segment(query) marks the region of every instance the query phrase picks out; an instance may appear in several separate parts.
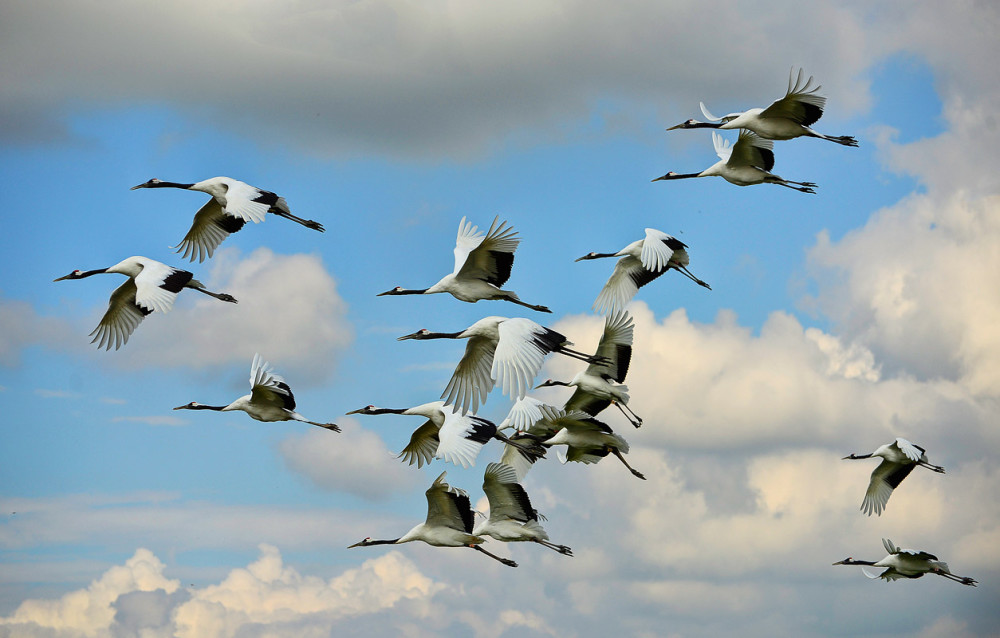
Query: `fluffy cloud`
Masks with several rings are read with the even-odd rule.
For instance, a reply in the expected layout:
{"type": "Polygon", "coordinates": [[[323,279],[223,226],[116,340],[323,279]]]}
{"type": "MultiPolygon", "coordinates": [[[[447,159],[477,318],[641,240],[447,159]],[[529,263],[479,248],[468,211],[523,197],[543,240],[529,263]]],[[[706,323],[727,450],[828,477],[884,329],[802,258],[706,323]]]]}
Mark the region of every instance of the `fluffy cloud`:
{"type": "Polygon", "coordinates": [[[101,636],[125,636],[201,638],[207,636],[233,636],[262,631],[299,635],[327,635],[342,619],[374,614],[396,606],[404,606],[409,614],[420,616],[420,601],[427,601],[445,588],[419,572],[415,565],[396,551],[374,558],[329,580],[303,574],[284,565],[278,549],[269,545],[260,545],[260,557],[245,568],[234,569],[219,584],[179,591],[179,581],[164,578],[164,564],[147,549],[139,549],[124,565],[111,568],[86,588],[74,591],[57,600],[25,600],[11,616],[0,618],[0,635],[101,636]]]}
{"type": "Polygon", "coordinates": [[[367,499],[384,500],[395,493],[412,491],[414,470],[396,458],[377,434],[358,427],[352,418],[340,419],[343,433],[333,436],[329,432],[313,431],[283,439],[278,445],[278,450],[287,467],[302,474],[315,484],[326,489],[351,493],[367,499]]]}

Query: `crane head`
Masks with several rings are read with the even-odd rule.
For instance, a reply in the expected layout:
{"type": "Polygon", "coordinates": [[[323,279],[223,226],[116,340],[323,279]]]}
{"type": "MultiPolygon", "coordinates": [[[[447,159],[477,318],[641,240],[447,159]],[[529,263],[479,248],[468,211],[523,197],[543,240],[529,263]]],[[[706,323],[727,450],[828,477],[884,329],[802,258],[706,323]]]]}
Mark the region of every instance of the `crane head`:
{"type": "Polygon", "coordinates": [[[567,382],[557,381],[552,379],[548,379],[535,387],[536,390],[543,387],[560,386],[568,386],[567,382]]]}
{"type": "Polygon", "coordinates": [[[58,278],[53,280],[53,282],[69,279],[79,279],[82,271],[78,270],[75,270],[67,275],[58,278]]]}
{"type": "Polygon", "coordinates": [[[146,182],[132,187],[131,186],[130,190],[135,190],[141,188],[145,188],[156,187],[156,185],[160,184],[162,181],[156,178],[152,178],[146,182]]]}
{"type": "Polygon", "coordinates": [[[369,545],[371,541],[371,537],[367,537],[362,540],[350,546],[348,546],[348,548],[352,548],[360,546],[365,546],[369,545]]]}
{"type": "Polygon", "coordinates": [[[369,414],[373,413],[377,408],[373,405],[368,405],[364,407],[359,409],[358,409],[345,413],[345,415],[348,415],[360,413],[365,414],[369,414]]]}
{"type": "Polygon", "coordinates": [[[426,337],[430,332],[427,328],[422,328],[416,332],[408,335],[401,336],[396,340],[421,339],[426,337]]]}

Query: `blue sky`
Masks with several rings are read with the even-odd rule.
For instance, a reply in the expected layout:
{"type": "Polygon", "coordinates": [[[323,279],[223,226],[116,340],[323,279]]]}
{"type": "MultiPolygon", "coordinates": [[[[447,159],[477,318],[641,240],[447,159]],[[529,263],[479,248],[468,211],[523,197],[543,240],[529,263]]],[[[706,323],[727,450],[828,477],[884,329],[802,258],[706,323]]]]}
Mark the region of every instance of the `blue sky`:
{"type": "MultiPolygon", "coordinates": [[[[238,10],[221,3],[178,3],[149,16],[110,2],[98,9],[44,2],[0,8],[0,178],[5,199],[0,298],[0,635],[64,636],[408,633],[412,635],[667,635],[828,636],[974,636],[1000,633],[996,584],[1000,571],[996,419],[1000,384],[1000,220],[993,157],[1000,133],[991,112],[998,96],[996,9],[964,2],[942,16],[934,3],[815,3],[803,25],[798,5],[739,5],[706,18],[695,3],[630,2],[604,9],[580,2],[485,4],[379,2],[260,3],[238,10]],[[639,483],[612,459],[595,466],[539,464],[524,482],[554,541],[574,547],[573,559],[536,547],[488,543],[521,566],[511,571],[464,550],[425,547],[345,549],[364,536],[394,538],[425,517],[424,490],[442,470],[482,508],[482,469],[501,452],[488,445],[474,468],[404,466],[393,458],[420,421],[415,417],[343,417],[366,403],[400,408],[438,399],[465,344],[395,340],[420,328],[457,332],[485,315],[530,316],[592,350],[604,322],[589,309],[612,268],[611,260],[574,263],[585,252],[614,252],[641,236],[646,226],[669,232],[688,244],[692,271],[713,286],[710,292],[672,273],[643,288],[630,308],[636,321],[630,404],[646,421],[639,431],[611,411],[601,417],[630,440],[630,461],[650,479],[639,483]],[[793,65],[815,76],[829,102],[816,130],[859,138],[856,150],[810,138],[775,143],[776,174],[820,184],[816,196],[767,185],[739,188],[718,178],[651,183],[659,174],[702,170],[716,161],[708,131],[663,130],[698,114],[699,99],[718,114],[767,104],[781,95],[793,65]],[[139,254],[190,270],[211,289],[234,293],[237,307],[182,293],[170,314],[147,318],[120,352],[101,352],[87,342],[120,276],[51,283],[71,270],[105,267],[139,254]],[[324,223],[324,235],[275,217],[229,237],[211,261],[189,265],[172,252],[207,196],[174,190],[128,190],[152,177],[183,182],[231,176],[285,196],[294,214],[324,223]],[[375,297],[391,287],[425,288],[448,272],[461,216],[486,229],[496,214],[510,222],[522,238],[508,288],[555,311],[545,316],[498,302],[466,304],[445,296],[375,297]],[[343,425],[342,435],[295,423],[263,424],[239,413],[174,412],[184,402],[227,403],[244,393],[253,352],[260,352],[293,387],[302,415],[343,425]],[[946,476],[917,471],[895,492],[882,518],[857,511],[874,463],[840,461],[899,437],[921,444],[946,476]],[[935,554],[982,583],[976,590],[935,578],[887,584],[829,564],[846,556],[880,559],[882,537],[935,554]]],[[[511,402],[496,389],[480,414],[500,422],[511,402]]],[[[538,378],[573,376],[577,362],[552,359],[538,378]]],[[[566,395],[554,389],[537,396],[555,402],[566,395]]]]}

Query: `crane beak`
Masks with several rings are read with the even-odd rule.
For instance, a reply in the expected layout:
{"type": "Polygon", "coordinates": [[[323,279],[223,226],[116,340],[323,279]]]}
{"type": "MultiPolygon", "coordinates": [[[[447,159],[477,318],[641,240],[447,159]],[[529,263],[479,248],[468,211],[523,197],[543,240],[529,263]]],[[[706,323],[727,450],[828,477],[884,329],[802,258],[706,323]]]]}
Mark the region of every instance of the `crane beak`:
{"type": "Polygon", "coordinates": [[[366,408],[361,408],[345,413],[345,415],[350,415],[363,412],[366,408]]]}
{"type": "Polygon", "coordinates": [[[420,333],[419,331],[414,333],[402,336],[397,338],[397,341],[399,341],[411,339],[416,339],[420,333]]]}
{"type": "Polygon", "coordinates": [[[667,128],[666,131],[676,130],[674,129],[682,128],[684,125],[684,123],[683,123],[667,128]]]}
{"type": "Polygon", "coordinates": [[[67,279],[71,276],[72,272],[70,275],[63,276],[53,280],[53,282],[56,282],[67,279]]]}
{"type": "Polygon", "coordinates": [[[349,546],[346,548],[352,548],[365,545],[364,544],[367,539],[363,539],[363,540],[349,546]]]}
{"type": "Polygon", "coordinates": [[[657,178],[653,178],[652,182],[664,180],[668,180],[670,175],[669,173],[657,178]]]}

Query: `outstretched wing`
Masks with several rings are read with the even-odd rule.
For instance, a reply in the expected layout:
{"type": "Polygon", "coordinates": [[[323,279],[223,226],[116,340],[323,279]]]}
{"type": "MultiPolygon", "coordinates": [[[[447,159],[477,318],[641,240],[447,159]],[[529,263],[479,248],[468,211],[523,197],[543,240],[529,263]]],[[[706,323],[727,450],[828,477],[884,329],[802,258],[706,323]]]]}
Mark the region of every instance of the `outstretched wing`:
{"type": "Polygon", "coordinates": [[[636,294],[639,288],[654,280],[664,273],[666,269],[655,271],[645,268],[640,260],[631,256],[624,256],[618,260],[612,274],[599,293],[593,305],[594,309],[601,314],[613,313],[623,309],[636,294]]]}
{"type": "Polygon", "coordinates": [[[742,129],[735,145],[731,148],[731,156],[727,159],[727,163],[732,166],[751,166],[770,172],[774,164],[773,141],[761,138],[747,129],[742,129]]]}
{"type": "Polygon", "coordinates": [[[250,375],[251,395],[251,402],[263,405],[270,405],[292,411],[295,409],[295,400],[290,388],[281,376],[273,372],[268,362],[262,359],[259,353],[255,353],[252,363],[250,375]]]}
{"type": "Polygon", "coordinates": [[[525,318],[513,318],[501,322],[498,327],[499,337],[491,371],[491,375],[501,387],[503,392],[516,399],[524,397],[541,367],[547,354],[567,342],[564,336],[525,318]]]}
{"type": "Polygon", "coordinates": [[[155,260],[147,259],[141,259],[142,270],[134,278],[136,290],[135,297],[136,303],[142,307],[155,312],[168,312],[172,307],[177,295],[194,276],[190,272],[173,268],[155,260]]]}
{"type": "Polygon", "coordinates": [[[640,258],[644,268],[653,271],[660,271],[665,269],[672,263],[678,263],[685,266],[690,262],[686,250],[686,244],[666,233],[652,228],[645,228],[646,235],[643,242],[640,254],[640,258]]]}
{"type": "Polygon", "coordinates": [[[587,371],[591,375],[613,380],[619,383],[623,383],[627,374],[632,353],[633,331],[633,321],[630,315],[624,310],[620,310],[606,317],[604,330],[595,354],[601,362],[589,364],[587,371]]]}
{"type": "Polygon", "coordinates": [[[464,220],[460,224],[458,238],[455,249],[455,275],[459,278],[471,278],[480,279],[498,287],[502,286],[510,277],[515,251],[519,243],[516,231],[505,221],[498,223],[499,218],[495,217],[488,232],[484,238],[473,226],[469,232],[476,234],[463,236],[463,226],[467,229],[472,225],[464,220]]]}
{"type": "Polygon", "coordinates": [[[862,503],[861,510],[870,515],[874,513],[880,516],[886,506],[887,502],[893,491],[914,468],[915,464],[901,464],[883,460],[872,472],[869,485],[862,503]]]}
{"type": "Polygon", "coordinates": [[[775,101],[761,112],[760,117],[788,119],[804,126],[811,126],[822,116],[825,106],[826,98],[815,93],[822,88],[820,85],[812,86],[813,79],[812,75],[803,83],[804,71],[800,68],[796,77],[794,67],[790,72],[788,88],[785,97],[775,101]]]}
{"type": "Polygon", "coordinates": [[[265,191],[241,181],[230,178],[224,178],[226,204],[224,208],[227,214],[247,221],[252,221],[256,223],[263,222],[268,211],[278,198],[275,194],[269,191],[265,191]]]}
{"type": "Polygon", "coordinates": [[[426,525],[436,527],[447,527],[471,534],[474,520],[469,498],[466,492],[458,488],[454,488],[443,481],[447,472],[443,472],[425,493],[428,503],[428,512],[426,525]]]}
{"type": "Polygon", "coordinates": [[[440,440],[438,436],[439,427],[429,420],[413,432],[408,444],[397,456],[405,461],[410,465],[416,464],[418,468],[431,463],[438,448],[440,440]]]}
{"type": "Polygon", "coordinates": [[[98,348],[110,350],[113,345],[116,350],[126,343],[130,336],[142,321],[152,310],[139,306],[136,302],[136,287],[133,279],[129,278],[112,293],[109,302],[109,306],[98,325],[90,334],[93,338],[91,343],[98,343],[98,348]]]}
{"type": "Polygon", "coordinates": [[[176,248],[176,252],[181,253],[184,258],[201,262],[213,256],[215,250],[229,235],[238,231],[245,225],[246,220],[241,217],[232,215],[225,212],[217,200],[213,196],[196,214],[190,229],[176,248]]]}
{"type": "Polygon", "coordinates": [[[476,412],[494,386],[493,370],[496,349],[496,345],[493,340],[485,337],[476,336],[469,339],[464,354],[441,396],[446,405],[454,406],[463,414],[469,411],[476,412]]]}
{"type": "Polygon", "coordinates": [[[490,522],[508,519],[512,519],[523,523],[537,518],[537,514],[532,506],[525,490],[519,483],[517,473],[513,467],[500,463],[491,463],[487,466],[484,476],[483,489],[489,501],[490,507],[490,522]]]}

